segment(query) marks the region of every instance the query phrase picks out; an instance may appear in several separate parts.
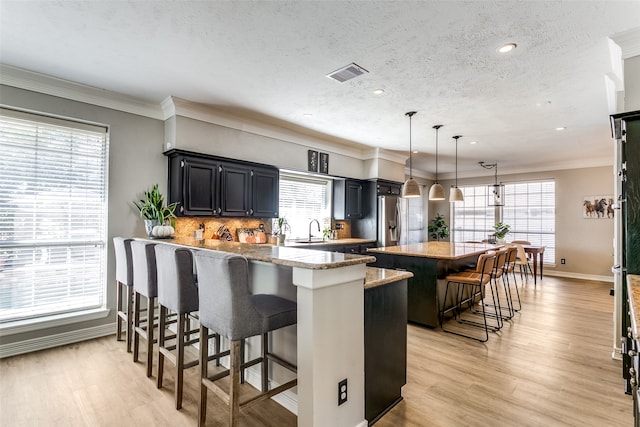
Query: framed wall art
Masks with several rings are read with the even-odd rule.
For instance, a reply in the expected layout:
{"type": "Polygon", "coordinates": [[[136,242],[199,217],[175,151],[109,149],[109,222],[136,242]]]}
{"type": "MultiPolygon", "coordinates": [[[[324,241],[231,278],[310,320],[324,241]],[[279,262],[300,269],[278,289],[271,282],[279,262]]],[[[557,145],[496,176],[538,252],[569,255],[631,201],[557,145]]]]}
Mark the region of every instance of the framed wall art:
{"type": "Polygon", "coordinates": [[[312,150],[308,150],[308,171],[313,172],[318,172],[318,151],[312,150]]]}
{"type": "Polygon", "coordinates": [[[614,210],[612,206],[613,202],[613,195],[596,195],[594,196],[584,196],[582,204],[583,216],[584,219],[612,219],[614,216],[614,210]]]}
{"type": "Polygon", "coordinates": [[[325,153],[319,153],[319,172],[323,174],[328,174],[329,168],[329,154],[325,153]]]}

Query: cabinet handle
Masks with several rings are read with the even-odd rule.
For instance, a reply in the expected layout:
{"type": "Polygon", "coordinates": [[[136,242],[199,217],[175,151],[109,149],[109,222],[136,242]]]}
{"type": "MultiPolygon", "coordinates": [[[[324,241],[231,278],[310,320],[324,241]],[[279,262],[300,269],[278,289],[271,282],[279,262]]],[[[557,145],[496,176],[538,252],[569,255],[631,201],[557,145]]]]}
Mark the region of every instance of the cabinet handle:
{"type": "Polygon", "coordinates": [[[635,376],[635,370],[632,366],[629,370],[629,373],[632,377],[635,376]]]}
{"type": "Polygon", "coordinates": [[[180,212],[183,213],[184,212],[184,208],[182,205],[180,208],[180,212]]]}
{"type": "Polygon", "coordinates": [[[250,209],[249,213],[250,211],[250,215],[253,215],[254,214],[254,210],[252,209],[250,209]]]}
{"type": "Polygon", "coordinates": [[[635,378],[631,378],[630,381],[630,385],[633,387],[637,386],[636,385],[636,380],[635,378]]]}
{"type": "Polygon", "coordinates": [[[637,355],[637,352],[633,350],[629,350],[628,353],[628,355],[629,357],[633,357],[637,355]]]}
{"type": "Polygon", "coordinates": [[[184,168],[184,162],[183,159],[180,163],[181,168],[184,168]]]}

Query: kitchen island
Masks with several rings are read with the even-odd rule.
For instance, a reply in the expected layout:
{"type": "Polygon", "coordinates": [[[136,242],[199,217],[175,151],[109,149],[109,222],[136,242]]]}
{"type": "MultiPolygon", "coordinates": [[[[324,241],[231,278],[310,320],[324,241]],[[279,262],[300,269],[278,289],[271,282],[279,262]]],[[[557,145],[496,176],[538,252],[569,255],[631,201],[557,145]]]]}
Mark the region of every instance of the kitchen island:
{"type": "MultiPolygon", "coordinates": [[[[403,358],[401,365],[393,364],[394,369],[389,375],[394,378],[395,387],[380,390],[376,387],[372,394],[367,391],[368,400],[375,399],[375,416],[380,416],[401,399],[400,389],[406,381],[406,305],[403,312],[402,297],[400,303],[393,306],[405,327],[403,336],[397,333],[398,321],[381,325],[365,320],[389,314],[370,310],[369,317],[365,316],[365,294],[374,296],[390,292],[405,295],[409,273],[384,270],[366,267],[366,263],[375,262],[375,257],[276,246],[233,243],[217,240],[196,240],[192,238],[175,238],[157,242],[185,246],[193,249],[222,251],[244,255],[249,261],[251,291],[276,294],[298,302],[298,325],[275,331],[271,336],[273,349],[279,356],[298,364],[298,379],[297,394],[277,401],[297,413],[299,426],[365,426],[365,371],[385,376],[385,365],[388,354],[381,350],[380,335],[391,335],[405,347],[395,347],[394,354],[403,358]],[[338,407],[336,400],[338,384],[343,378],[348,380],[348,401],[338,407]],[[371,356],[365,363],[365,347],[371,356]],[[367,331],[369,339],[367,346],[364,338],[367,331]],[[297,400],[297,406],[291,403],[292,398],[297,400]],[[365,330],[366,322],[372,325],[365,330]]],[[[269,379],[274,386],[286,381],[285,374],[274,367],[269,379]]],[[[249,340],[247,346],[249,357],[260,347],[249,340]]],[[[246,377],[253,383],[251,369],[246,377]]]]}
{"type": "Polygon", "coordinates": [[[448,273],[474,267],[479,255],[489,250],[496,250],[499,246],[487,244],[444,242],[426,242],[422,243],[368,249],[376,258],[375,267],[406,270],[414,274],[414,277],[408,280],[408,321],[433,328],[439,325],[439,307],[443,304],[449,306],[450,301],[442,302],[443,293],[442,286],[438,286],[438,280],[442,281],[448,273]]]}

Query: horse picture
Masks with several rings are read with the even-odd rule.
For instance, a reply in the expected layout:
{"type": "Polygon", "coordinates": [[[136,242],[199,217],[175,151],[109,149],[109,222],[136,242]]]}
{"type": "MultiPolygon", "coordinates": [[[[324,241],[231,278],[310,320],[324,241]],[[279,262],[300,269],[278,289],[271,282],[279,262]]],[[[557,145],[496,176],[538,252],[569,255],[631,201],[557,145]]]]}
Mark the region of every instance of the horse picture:
{"type": "Polygon", "coordinates": [[[583,199],[583,218],[588,219],[610,219],[614,217],[614,210],[612,206],[613,200],[612,196],[604,195],[606,196],[585,196],[583,199]]]}

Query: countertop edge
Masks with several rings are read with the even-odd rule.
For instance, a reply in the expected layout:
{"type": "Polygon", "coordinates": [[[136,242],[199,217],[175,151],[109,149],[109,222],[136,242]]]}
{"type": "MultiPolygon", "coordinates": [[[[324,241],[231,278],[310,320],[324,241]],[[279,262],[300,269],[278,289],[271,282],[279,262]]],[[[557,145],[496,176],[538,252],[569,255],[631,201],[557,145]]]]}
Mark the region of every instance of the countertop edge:
{"type": "Polygon", "coordinates": [[[406,271],[380,268],[376,267],[366,267],[366,274],[364,286],[364,289],[368,289],[396,282],[402,280],[408,279],[414,276],[412,272],[406,271]]]}

